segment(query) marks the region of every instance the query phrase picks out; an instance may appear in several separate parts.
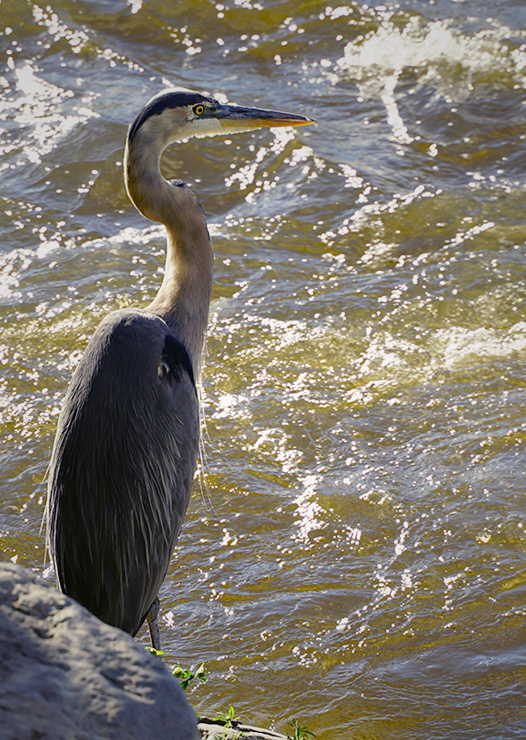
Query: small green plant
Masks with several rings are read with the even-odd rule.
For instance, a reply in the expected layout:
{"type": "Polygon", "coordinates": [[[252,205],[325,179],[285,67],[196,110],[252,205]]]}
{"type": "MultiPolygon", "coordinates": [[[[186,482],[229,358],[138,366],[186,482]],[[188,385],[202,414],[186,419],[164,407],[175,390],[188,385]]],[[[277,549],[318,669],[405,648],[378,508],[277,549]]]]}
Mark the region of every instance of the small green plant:
{"type": "Polygon", "coordinates": [[[203,662],[195,671],[188,669],[184,669],[178,664],[174,664],[171,669],[173,675],[179,679],[182,687],[185,691],[192,680],[196,679],[201,683],[206,683],[208,676],[208,670],[203,662]]]}
{"type": "Polygon", "coordinates": [[[234,709],[232,705],[230,705],[228,711],[226,715],[218,714],[214,719],[214,721],[220,721],[225,723],[225,728],[231,728],[234,721],[239,721],[239,717],[235,717],[235,713],[234,709]]]}
{"type": "Polygon", "coordinates": [[[156,649],[150,646],[145,646],[146,651],[155,656],[160,657],[164,656],[166,654],[162,651],[156,650],[156,649]]]}
{"type": "Polygon", "coordinates": [[[318,738],[315,734],[305,728],[301,727],[299,723],[295,718],[287,724],[293,729],[294,733],[293,736],[287,735],[287,740],[308,740],[308,738],[318,738]]]}

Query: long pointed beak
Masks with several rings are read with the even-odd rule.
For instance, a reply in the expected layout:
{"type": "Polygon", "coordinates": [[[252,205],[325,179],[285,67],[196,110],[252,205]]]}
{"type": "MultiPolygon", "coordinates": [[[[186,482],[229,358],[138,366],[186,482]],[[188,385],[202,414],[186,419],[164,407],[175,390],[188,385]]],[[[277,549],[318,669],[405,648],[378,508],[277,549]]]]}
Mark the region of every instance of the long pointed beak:
{"type": "Polygon", "coordinates": [[[215,115],[218,119],[223,127],[232,131],[232,133],[256,128],[269,127],[300,126],[313,124],[315,121],[307,117],[294,114],[255,108],[248,108],[235,105],[223,105],[219,110],[215,111],[215,115]]]}

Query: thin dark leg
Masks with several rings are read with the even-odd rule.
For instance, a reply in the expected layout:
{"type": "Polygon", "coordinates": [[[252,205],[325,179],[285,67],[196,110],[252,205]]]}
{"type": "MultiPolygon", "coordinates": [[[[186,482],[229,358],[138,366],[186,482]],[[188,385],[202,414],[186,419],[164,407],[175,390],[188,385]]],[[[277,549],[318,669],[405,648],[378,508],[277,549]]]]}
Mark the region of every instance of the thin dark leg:
{"type": "Polygon", "coordinates": [[[152,646],[156,650],[160,651],[161,647],[160,634],[158,622],[158,617],[160,609],[160,601],[158,597],[156,597],[147,615],[147,620],[149,628],[152,646]]]}

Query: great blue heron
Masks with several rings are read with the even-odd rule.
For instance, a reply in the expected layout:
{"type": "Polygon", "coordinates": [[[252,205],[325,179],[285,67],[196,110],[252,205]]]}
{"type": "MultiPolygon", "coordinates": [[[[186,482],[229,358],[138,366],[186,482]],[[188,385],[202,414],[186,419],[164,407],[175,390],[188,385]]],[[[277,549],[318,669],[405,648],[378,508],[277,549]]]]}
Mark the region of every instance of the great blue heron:
{"type": "Polygon", "coordinates": [[[130,200],[147,219],[164,224],[167,234],[167,253],[164,280],[153,302],[144,309],[124,309],[108,314],[93,335],[71,381],[60,416],[50,465],[47,508],[48,544],[61,590],[81,603],[102,620],[135,635],[147,617],[154,648],[161,649],[157,630],[158,592],[166,574],[187,507],[195,471],[199,445],[199,405],[196,385],[199,381],[212,283],[213,253],[203,210],[191,189],[181,181],[166,182],[159,169],[162,152],[170,144],[190,137],[237,133],[262,127],[305,125],[313,121],[298,115],[222,104],[208,95],[177,88],[159,93],[144,106],[129,128],[125,153],[125,183],[130,200]]]}

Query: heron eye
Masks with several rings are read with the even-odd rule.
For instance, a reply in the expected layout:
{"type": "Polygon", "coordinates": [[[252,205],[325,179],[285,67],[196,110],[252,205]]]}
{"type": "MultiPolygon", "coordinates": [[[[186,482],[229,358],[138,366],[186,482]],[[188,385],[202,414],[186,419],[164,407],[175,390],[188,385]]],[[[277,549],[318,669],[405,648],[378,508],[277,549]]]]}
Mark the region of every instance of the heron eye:
{"type": "Polygon", "coordinates": [[[204,106],[199,104],[199,105],[194,106],[193,111],[196,116],[200,116],[203,114],[205,110],[204,106]]]}

